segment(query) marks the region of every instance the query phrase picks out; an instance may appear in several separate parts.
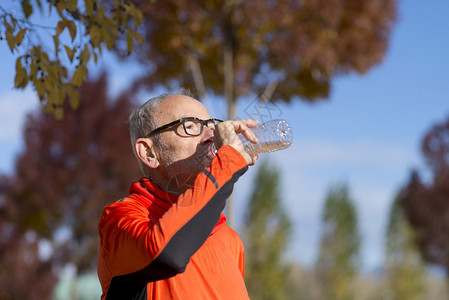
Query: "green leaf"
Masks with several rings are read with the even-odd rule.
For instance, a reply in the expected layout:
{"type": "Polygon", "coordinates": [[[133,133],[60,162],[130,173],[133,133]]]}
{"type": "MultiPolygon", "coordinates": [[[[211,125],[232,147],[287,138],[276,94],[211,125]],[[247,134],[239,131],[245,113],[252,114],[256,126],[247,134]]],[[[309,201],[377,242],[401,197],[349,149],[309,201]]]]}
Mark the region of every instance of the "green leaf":
{"type": "Polygon", "coordinates": [[[31,14],[32,14],[33,10],[32,6],[30,5],[29,0],[23,0],[21,1],[22,9],[23,11],[26,19],[28,19],[31,14]]]}

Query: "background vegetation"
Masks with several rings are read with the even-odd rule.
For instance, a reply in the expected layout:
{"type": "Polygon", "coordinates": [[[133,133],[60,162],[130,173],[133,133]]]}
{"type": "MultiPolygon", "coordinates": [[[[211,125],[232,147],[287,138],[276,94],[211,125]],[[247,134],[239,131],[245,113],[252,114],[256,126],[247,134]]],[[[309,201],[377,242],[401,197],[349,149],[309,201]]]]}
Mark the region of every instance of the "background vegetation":
{"type": "MultiPolygon", "coordinates": [[[[126,121],[139,89],[175,88],[183,86],[195,89],[202,100],[218,97],[226,100],[229,119],[235,118],[238,100],[250,93],[261,94],[260,101],[304,101],[312,103],[328,98],[335,77],[346,74],[363,74],[383,60],[396,18],[395,0],[271,1],[105,1],[96,0],[39,1],[24,0],[0,4],[0,36],[16,59],[15,88],[23,88],[32,84],[43,109],[29,115],[24,126],[24,149],[18,154],[13,174],[0,175],[0,299],[97,299],[99,290],[94,286],[97,245],[97,226],[102,207],[127,193],[129,183],[138,176],[139,170],[128,144],[119,142],[128,140],[126,121]],[[95,78],[87,77],[87,69],[96,67],[92,63],[108,49],[124,60],[132,57],[146,67],[145,75],[130,83],[130,88],[115,98],[109,97],[107,73],[95,78]],[[38,25],[33,18],[38,14],[51,19],[52,24],[38,25]],[[61,277],[68,268],[73,271],[71,280],[61,277]],[[21,10],[11,10],[18,3],[21,10]]],[[[292,239],[291,222],[279,185],[283,175],[267,161],[261,161],[246,212],[245,227],[241,230],[247,253],[247,286],[252,299],[448,299],[447,278],[428,272],[428,264],[436,264],[449,271],[448,219],[449,171],[449,119],[430,129],[423,139],[422,149],[431,179],[425,182],[418,170],[411,171],[409,181],[401,188],[391,207],[389,227],[386,232],[385,263],[377,273],[364,274],[359,268],[361,239],[356,205],[351,195],[351,187],[345,182],[329,187],[322,214],[321,243],[317,263],[312,267],[306,268],[288,259],[285,253],[292,239]]],[[[232,221],[231,201],[227,213],[232,221]]]]}

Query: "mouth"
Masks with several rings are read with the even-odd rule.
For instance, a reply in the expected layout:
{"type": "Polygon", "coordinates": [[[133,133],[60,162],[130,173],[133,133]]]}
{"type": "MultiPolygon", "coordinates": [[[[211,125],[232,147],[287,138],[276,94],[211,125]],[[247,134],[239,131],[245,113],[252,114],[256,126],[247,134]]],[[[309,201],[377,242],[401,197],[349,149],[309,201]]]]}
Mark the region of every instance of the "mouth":
{"type": "Polygon", "coordinates": [[[209,147],[209,153],[213,158],[216,155],[217,151],[217,150],[214,143],[211,143],[209,147]]]}
{"type": "Polygon", "coordinates": [[[203,140],[203,145],[206,146],[206,149],[204,154],[208,156],[213,157],[216,155],[217,150],[215,146],[213,137],[211,137],[204,141],[203,140]]]}

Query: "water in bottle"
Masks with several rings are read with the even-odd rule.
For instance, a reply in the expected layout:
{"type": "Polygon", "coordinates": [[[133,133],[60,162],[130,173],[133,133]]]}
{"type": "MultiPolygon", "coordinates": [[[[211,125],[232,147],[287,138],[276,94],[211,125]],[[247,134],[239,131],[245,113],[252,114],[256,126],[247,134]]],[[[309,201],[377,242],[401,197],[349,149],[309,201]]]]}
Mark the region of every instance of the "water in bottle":
{"type": "Polygon", "coordinates": [[[239,134],[239,137],[242,141],[246,152],[251,155],[266,152],[273,152],[285,149],[289,147],[292,143],[293,139],[293,132],[289,124],[284,120],[280,119],[276,119],[264,123],[259,125],[256,128],[252,129],[258,139],[258,143],[254,144],[244,138],[243,135],[239,134]]]}
{"type": "MultiPolygon", "coordinates": [[[[285,120],[281,119],[276,119],[264,123],[259,125],[255,128],[250,129],[255,133],[258,140],[258,144],[254,144],[246,139],[242,134],[238,134],[238,135],[242,142],[245,150],[248,154],[252,155],[265,152],[273,152],[285,149],[289,147],[292,143],[293,139],[293,132],[289,124],[285,120]]],[[[215,154],[216,150],[213,143],[210,150],[213,156],[215,154]]]]}

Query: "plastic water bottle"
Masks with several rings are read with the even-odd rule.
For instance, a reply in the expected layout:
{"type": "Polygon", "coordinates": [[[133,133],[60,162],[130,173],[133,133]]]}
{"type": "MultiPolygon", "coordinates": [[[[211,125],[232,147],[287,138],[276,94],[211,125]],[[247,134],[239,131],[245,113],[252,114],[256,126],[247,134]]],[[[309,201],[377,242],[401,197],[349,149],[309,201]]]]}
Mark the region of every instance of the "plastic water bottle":
{"type": "MultiPolygon", "coordinates": [[[[250,129],[255,133],[258,140],[258,144],[254,144],[246,139],[242,134],[238,134],[244,146],[245,151],[250,155],[257,154],[265,152],[273,152],[285,149],[289,147],[292,143],[293,139],[293,132],[289,124],[285,120],[281,119],[275,119],[264,123],[259,125],[255,128],[250,129]]],[[[211,151],[214,156],[216,150],[214,144],[211,144],[211,151]]]]}
{"type": "Polygon", "coordinates": [[[251,155],[266,152],[273,152],[285,149],[289,147],[292,143],[293,139],[293,132],[289,124],[285,120],[279,119],[275,119],[264,123],[259,125],[256,128],[252,129],[258,139],[258,143],[254,144],[244,138],[243,135],[239,134],[239,137],[242,141],[246,152],[251,155]]]}

